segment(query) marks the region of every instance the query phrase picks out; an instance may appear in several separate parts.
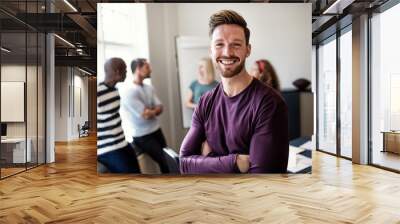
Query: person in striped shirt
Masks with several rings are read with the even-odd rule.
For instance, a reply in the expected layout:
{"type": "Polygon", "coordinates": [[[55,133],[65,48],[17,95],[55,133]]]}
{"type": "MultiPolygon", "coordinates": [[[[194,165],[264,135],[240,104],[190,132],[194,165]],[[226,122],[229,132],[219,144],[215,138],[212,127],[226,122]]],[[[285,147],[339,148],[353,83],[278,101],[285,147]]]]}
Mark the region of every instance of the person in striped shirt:
{"type": "Polygon", "coordinates": [[[135,152],[125,139],[125,135],[121,126],[121,120],[119,112],[120,106],[120,97],[118,91],[114,86],[119,82],[123,82],[126,77],[126,64],[121,58],[111,58],[104,64],[105,76],[105,80],[98,85],[97,92],[97,155],[98,161],[106,167],[110,172],[117,173],[140,173],[139,167],[135,152]]]}

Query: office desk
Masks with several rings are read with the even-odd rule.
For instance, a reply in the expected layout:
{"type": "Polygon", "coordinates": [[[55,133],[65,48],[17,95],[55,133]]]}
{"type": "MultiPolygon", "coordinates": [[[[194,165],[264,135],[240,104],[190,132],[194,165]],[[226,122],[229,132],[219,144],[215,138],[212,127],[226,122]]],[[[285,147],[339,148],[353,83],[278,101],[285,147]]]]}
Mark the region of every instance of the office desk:
{"type": "Polygon", "coordinates": [[[398,154],[400,154],[400,131],[384,131],[380,133],[384,134],[383,135],[383,148],[382,152],[390,152],[398,154]]]}
{"type": "Polygon", "coordinates": [[[31,148],[32,142],[30,138],[27,138],[27,143],[26,152],[25,149],[25,138],[4,138],[6,139],[1,139],[1,156],[5,161],[5,163],[20,163],[31,162],[31,148]]]}

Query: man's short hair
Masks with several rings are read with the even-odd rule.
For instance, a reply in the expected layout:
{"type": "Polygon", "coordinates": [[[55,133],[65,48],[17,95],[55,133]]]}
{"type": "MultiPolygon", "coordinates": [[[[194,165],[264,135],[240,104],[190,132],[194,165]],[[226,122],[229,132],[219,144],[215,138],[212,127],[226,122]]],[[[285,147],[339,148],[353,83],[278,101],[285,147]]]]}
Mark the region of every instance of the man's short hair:
{"type": "Polygon", "coordinates": [[[114,70],[120,68],[117,66],[121,66],[125,65],[126,67],[125,61],[124,63],[123,59],[116,57],[112,57],[114,58],[110,58],[107,60],[106,61],[104,65],[104,70],[107,74],[108,70],[109,69],[114,70]]]}
{"type": "Polygon", "coordinates": [[[143,67],[145,65],[146,61],[146,59],[142,58],[138,58],[134,59],[131,63],[131,67],[132,73],[135,73],[136,69],[139,68],[143,67]]]}
{"type": "Polygon", "coordinates": [[[232,24],[237,25],[243,28],[246,40],[246,45],[249,45],[250,31],[247,27],[247,23],[246,22],[242,16],[236,12],[232,10],[222,10],[210,16],[209,25],[209,35],[211,36],[216,27],[220,25],[227,24],[232,24]]]}

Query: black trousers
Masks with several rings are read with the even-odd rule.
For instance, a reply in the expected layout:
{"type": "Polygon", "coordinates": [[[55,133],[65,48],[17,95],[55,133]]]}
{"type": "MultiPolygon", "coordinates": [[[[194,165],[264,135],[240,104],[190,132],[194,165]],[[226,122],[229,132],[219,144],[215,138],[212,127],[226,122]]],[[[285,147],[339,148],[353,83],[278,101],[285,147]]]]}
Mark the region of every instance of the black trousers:
{"type": "Polygon", "coordinates": [[[163,150],[167,145],[166,146],[166,141],[161,129],[158,129],[158,130],[154,132],[144,136],[138,137],[133,137],[133,140],[136,145],[142,150],[150,156],[153,160],[157,162],[160,168],[162,173],[169,173],[169,171],[166,158],[164,153],[163,150]]]}
{"type": "Polygon", "coordinates": [[[141,173],[139,167],[138,161],[137,160],[136,155],[132,147],[128,144],[126,147],[114,151],[108,152],[104,154],[98,156],[98,161],[108,168],[108,170],[113,173],[141,173]]]}

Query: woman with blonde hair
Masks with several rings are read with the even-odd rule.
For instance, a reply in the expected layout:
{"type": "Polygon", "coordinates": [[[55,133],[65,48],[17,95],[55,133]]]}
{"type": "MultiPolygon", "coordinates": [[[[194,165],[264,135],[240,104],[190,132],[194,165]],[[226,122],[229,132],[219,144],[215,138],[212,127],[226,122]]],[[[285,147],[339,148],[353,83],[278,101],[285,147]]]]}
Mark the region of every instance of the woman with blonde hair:
{"type": "Polygon", "coordinates": [[[275,90],[280,91],[280,84],[279,79],[275,70],[271,63],[267,60],[263,59],[259,60],[257,60],[254,64],[250,72],[250,74],[254,77],[258,79],[265,84],[270,86],[275,89],[275,90]]]}
{"type": "Polygon", "coordinates": [[[215,79],[214,70],[214,68],[211,59],[207,57],[200,59],[199,63],[197,80],[195,80],[191,83],[189,93],[187,97],[186,103],[186,107],[193,109],[196,107],[199,101],[201,96],[208,91],[214,88],[218,83],[215,79]]]}

